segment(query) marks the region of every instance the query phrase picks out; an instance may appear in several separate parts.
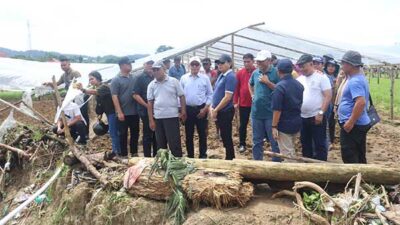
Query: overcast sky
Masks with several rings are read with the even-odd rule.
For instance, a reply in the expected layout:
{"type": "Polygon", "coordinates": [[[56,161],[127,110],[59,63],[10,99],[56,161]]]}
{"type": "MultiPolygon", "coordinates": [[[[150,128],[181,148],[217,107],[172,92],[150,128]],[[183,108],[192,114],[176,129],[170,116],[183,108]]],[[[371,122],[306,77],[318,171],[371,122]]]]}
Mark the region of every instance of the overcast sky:
{"type": "Polygon", "coordinates": [[[400,1],[396,0],[359,1],[353,0],[333,0],[329,1],[313,0],[290,1],[280,0],[271,1],[265,0],[199,0],[195,1],[189,0],[95,0],[66,0],[62,1],[50,0],[2,0],[0,8],[0,46],[20,50],[28,50],[28,40],[27,21],[29,20],[31,28],[32,49],[36,49],[88,55],[105,55],[109,54],[122,55],[138,53],[154,53],[156,48],[162,44],[180,47],[207,39],[252,24],[264,22],[269,29],[329,43],[347,43],[366,46],[376,46],[388,48],[400,46],[400,1]]]}

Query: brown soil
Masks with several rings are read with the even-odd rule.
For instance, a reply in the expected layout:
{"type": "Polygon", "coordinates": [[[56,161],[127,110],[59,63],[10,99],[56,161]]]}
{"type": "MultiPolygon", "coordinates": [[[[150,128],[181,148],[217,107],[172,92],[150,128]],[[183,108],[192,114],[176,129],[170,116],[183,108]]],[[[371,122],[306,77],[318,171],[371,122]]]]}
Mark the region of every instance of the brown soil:
{"type": "MultiPolygon", "coordinates": [[[[63,178],[54,185],[55,194],[48,212],[42,212],[46,215],[42,221],[28,218],[24,224],[53,224],[50,219],[57,211],[63,201],[72,200],[74,205],[68,208],[73,211],[66,214],[64,219],[58,224],[161,224],[164,208],[164,203],[147,199],[129,197],[129,201],[125,198],[120,202],[116,202],[114,207],[107,208],[108,195],[102,191],[94,198],[94,189],[88,188],[82,184],[70,191],[65,190],[68,179],[63,178]],[[127,210],[125,214],[117,214],[123,210],[127,210]],[[132,217],[138,222],[132,223],[132,217]],[[110,212],[106,210],[111,210],[111,214],[104,214],[110,212]],[[112,218],[106,215],[113,215],[112,218]]],[[[309,224],[308,219],[302,218],[290,199],[271,199],[271,189],[261,191],[257,187],[255,197],[251,199],[245,208],[229,208],[222,211],[207,207],[196,210],[191,210],[188,214],[185,224],[260,224],[309,224]]],[[[368,132],[367,147],[367,162],[385,165],[398,165],[400,158],[400,128],[399,124],[392,125],[385,120],[368,132]]],[[[208,157],[223,159],[225,155],[222,143],[216,136],[215,125],[211,122],[209,126],[208,157]]],[[[35,181],[34,177],[22,171],[14,171],[11,175],[17,178],[14,184],[7,187],[8,197],[13,196],[19,189],[27,186],[35,181]]],[[[109,135],[93,138],[86,148],[88,152],[111,150],[109,135]]],[[[34,101],[34,108],[47,117],[50,121],[54,120],[54,104],[52,100],[34,101]]],[[[335,144],[329,155],[328,161],[341,163],[340,147],[338,137],[335,144]]],[[[251,148],[251,127],[248,126],[247,153],[241,154],[236,150],[236,158],[245,159],[252,159],[251,148]]],[[[14,112],[15,117],[20,123],[28,124],[43,125],[18,112],[14,112]]],[[[236,129],[236,121],[234,121],[234,143],[237,147],[240,141],[236,129]]],[[[182,146],[185,152],[184,127],[181,128],[182,146]]],[[[8,115],[9,109],[0,114],[1,123],[8,115]]],[[[195,136],[195,152],[198,153],[198,145],[197,136],[195,136]]],[[[140,143],[139,156],[143,156],[142,148],[140,143]]],[[[11,201],[0,203],[1,208],[11,201]]],[[[300,147],[297,143],[297,153],[301,153],[300,147]]],[[[265,143],[265,149],[270,149],[269,144],[265,143]]],[[[266,155],[263,160],[271,160],[266,155]]],[[[0,109],[5,106],[0,104],[0,109]]]]}

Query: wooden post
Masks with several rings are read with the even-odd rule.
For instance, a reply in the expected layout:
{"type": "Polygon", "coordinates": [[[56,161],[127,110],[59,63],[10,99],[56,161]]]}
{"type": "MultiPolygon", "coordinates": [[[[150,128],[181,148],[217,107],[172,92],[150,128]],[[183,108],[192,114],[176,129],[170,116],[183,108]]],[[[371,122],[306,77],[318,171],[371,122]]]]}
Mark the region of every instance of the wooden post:
{"type": "Polygon", "coordinates": [[[234,36],[232,33],[231,38],[231,49],[232,65],[232,69],[233,71],[235,67],[234,62],[235,53],[234,42],[234,36]]]}
{"type": "MultiPolygon", "coordinates": [[[[106,178],[100,174],[94,166],[89,161],[84,153],[76,148],[74,141],[70,133],[69,127],[67,125],[67,121],[65,115],[63,111],[61,111],[61,118],[64,125],[64,133],[67,140],[67,142],[71,151],[74,155],[77,158],[86,166],[87,170],[95,176],[104,186],[108,185],[108,182],[106,178]]],[[[55,94],[58,106],[61,107],[61,97],[56,84],[55,76],[52,77],[52,78],[54,90],[55,90],[55,94]]]]}
{"type": "Polygon", "coordinates": [[[394,116],[394,89],[395,79],[394,72],[392,69],[390,72],[391,85],[390,88],[390,118],[393,122],[394,116]]]}

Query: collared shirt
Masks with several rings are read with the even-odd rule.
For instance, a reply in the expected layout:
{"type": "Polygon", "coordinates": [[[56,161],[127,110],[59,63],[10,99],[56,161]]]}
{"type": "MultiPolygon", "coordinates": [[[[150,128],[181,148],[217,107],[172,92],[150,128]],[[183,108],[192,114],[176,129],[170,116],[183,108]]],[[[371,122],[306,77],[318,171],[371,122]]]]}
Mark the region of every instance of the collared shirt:
{"type": "Polygon", "coordinates": [[[86,124],[85,125],[87,124],[84,118],[81,113],[79,106],[75,103],[74,102],[70,102],[64,109],[63,111],[66,117],[67,121],[68,122],[72,121],[76,116],[80,116],[82,121],[86,124]]]}
{"type": "Polygon", "coordinates": [[[243,68],[237,72],[236,76],[237,82],[237,84],[234,95],[234,104],[239,104],[239,106],[244,107],[251,107],[252,103],[252,100],[248,85],[249,83],[250,78],[252,74],[256,68],[252,67],[249,71],[245,68],[243,68]]]}
{"type": "MultiPolygon", "coordinates": [[[[272,119],[271,98],[272,92],[273,90],[269,88],[266,84],[259,82],[259,76],[263,74],[261,70],[256,69],[253,73],[249,81],[250,86],[254,87],[254,93],[252,106],[251,111],[251,117],[255,119],[261,119],[259,120],[268,119],[272,119]]],[[[268,70],[265,75],[269,78],[270,82],[275,84],[279,82],[279,78],[277,74],[277,71],[275,67],[271,66],[268,70]]]]}
{"type": "Polygon", "coordinates": [[[122,110],[125,116],[126,115],[137,115],[136,104],[137,104],[132,95],[133,89],[137,76],[133,76],[132,74],[127,75],[129,76],[124,76],[120,73],[112,79],[111,84],[111,94],[113,95],[117,95],[122,110]]]}
{"type": "Polygon", "coordinates": [[[65,84],[65,89],[68,90],[69,88],[69,86],[72,80],[75,78],[81,77],[81,74],[77,71],[70,69],[68,71],[63,73],[57,82],[57,85],[65,84]]]}
{"type": "Polygon", "coordinates": [[[300,131],[302,125],[301,110],[302,103],[303,99],[303,95],[304,87],[296,80],[295,80],[291,74],[286,74],[277,84],[272,94],[272,110],[277,111],[281,111],[281,114],[278,125],[278,130],[284,133],[289,134],[294,134],[300,131]]]}
{"type": "MultiPolygon", "coordinates": [[[[155,79],[144,71],[143,73],[139,75],[135,83],[133,90],[133,94],[138,94],[146,103],[147,101],[147,91],[148,85],[155,79]]],[[[139,115],[142,116],[147,116],[147,108],[142,105],[138,103],[137,104],[137,110],[139,115]]]]}
{"type": "Polygon", "coordinates": [[[331,89],[331,85],[328,77],[327,76],[316,71],[312,75],[308,76],[303,75],[298,77],[297,80],[302,84],[304,88],[303,97],[303,102],[301,112],[302,110],[301,116],[304,118],[310,118],[316,116],[321,109],[322,103],[323,105],[324,97],[323,92],[331,89]]]}
{"type": "Polygon", "coordinates": [[[369,100],[369,86],[367,80],[363,74],[356,75],[350,76],[348,78],[347,85],[344,87],[343,92],[339,106],[338,110],[339,122],[344,123],[350,119],[356,100],[356,98],[360,97],[364,97],[366,104],[361,115],[358,119],[355,124],[358,125],[367,125],[370,123],[370,119],[367,113],[367,108],[369,100]]]}
{"type": "Polygon", "coordinates": [[[154,100],[154,117],[157,119],[174,118],[179,116],[179,102],[178,98],[184,95],[182,88],[178,80],[172,77],[166,75],[165,79],[160,82],[155,79],[148,84],[147,95],[147,99],[150,101],[154,100]]]}
{"type": "Polygon", "coordinates": [[[171,77],[173,77],[179,80],[180,80],[182,76],[186,73],[186,71],[185,67],[181,64],[178,69],[175,65],[170,68],[168,74],[171,77]]]}
{"type": "MultiPolygon", "coordinates": [[[[225,96],[225,92],[231,93],[233,94],[235,90],[236,84],[236,77],[233,71],[231,69],[226,72],[225,73],[220,75],[217,80],[215,86],[212,103],[213,108],[215,108],[221,101],[224,97],[225,96]]],[[[225,111],[232,108],[233,106],[233,97],[229,102],[221,111],[225,111]]]]}
{"type": "Polygon", "coordinates": [[[191,106],[199,106],[203,104],[210,105],[212,101],[212,95],[213,93],[210,79],[205,74],[199,73],[195,75],[189,73],[184,75],[181,78],[180,83],[184,92],[186,100],[186,105],[191,106]]]}

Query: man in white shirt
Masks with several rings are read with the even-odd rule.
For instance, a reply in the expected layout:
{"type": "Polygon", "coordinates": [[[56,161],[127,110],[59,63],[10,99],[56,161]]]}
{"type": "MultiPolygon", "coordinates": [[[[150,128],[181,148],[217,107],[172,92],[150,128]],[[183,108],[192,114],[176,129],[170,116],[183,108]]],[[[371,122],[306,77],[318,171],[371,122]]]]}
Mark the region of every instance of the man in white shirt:
{"type": "MultiPolygon", "coordinates": [[[[85,145],[87,141],[87,131],[86,122],[82,115],[79,107],[76,103],[72,102],[71,102],[63,110],[67,120],[67,126],[69,127],[72,138],[77,141],[77,144],[80,144],[85,145]],[[79,135],[79,139],[77,139],[78,137],[79,135]]],[[[57,134],[64,134],[64,125],[60,116],[57,123],[57,126],[53,128],[53,132],[57,134]]]]}
{"type": "Polygon", "coordinates": [[[312,158],[325,161],[327,160],[326,130],[326,112],[332,97],[331,86],[328,76],[321,76],[320,72],[315,70],[313,66],[313,56],[304,53],[297,62],[303,75],[296,79],[304,86],[302,109],[301,107],[302,127],[301,134],[302,152],[304,157],[312,158]]]}
{"type": "Polygon", "coordinates": [[[186,108],[187,118],[185,122],[186,146],[189,159],[194,157],[194,145],[193,141],[195,126],[197,130],[199,138],[199,158],[207,158],[207,131],[208,119],[207,121],[208,110],[212,100],[213,91],[212,90],[211,82],[208,76],[200,72],[201,62],[200,58],[195,56],[189,59],[190,72],[182,76],[180,82],[185,95],[186,103],[186,108]]]}

